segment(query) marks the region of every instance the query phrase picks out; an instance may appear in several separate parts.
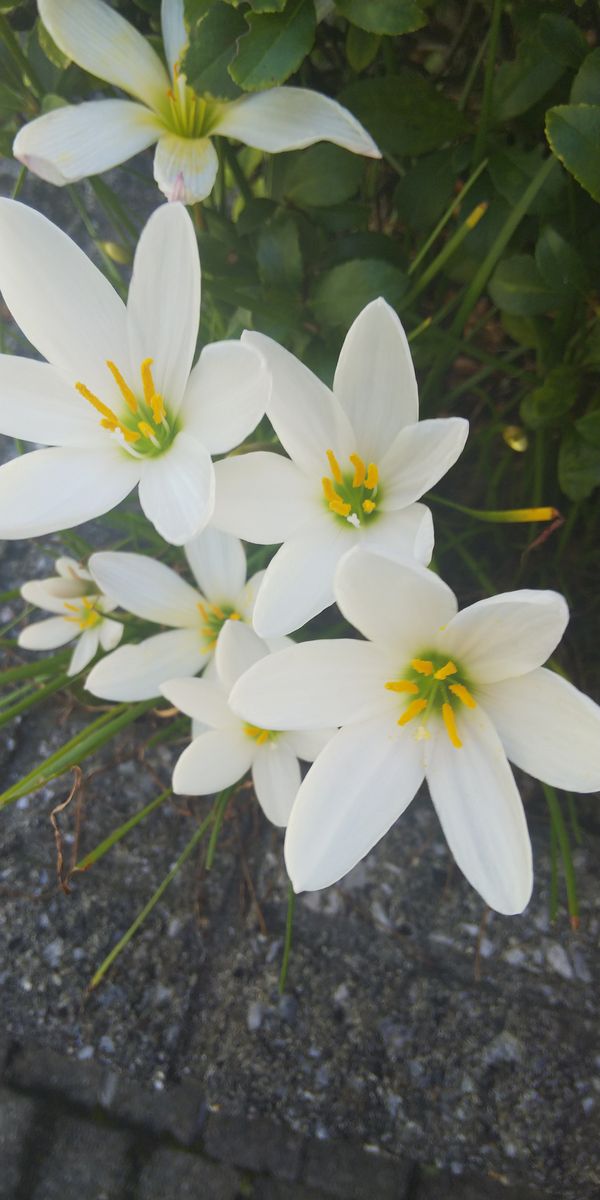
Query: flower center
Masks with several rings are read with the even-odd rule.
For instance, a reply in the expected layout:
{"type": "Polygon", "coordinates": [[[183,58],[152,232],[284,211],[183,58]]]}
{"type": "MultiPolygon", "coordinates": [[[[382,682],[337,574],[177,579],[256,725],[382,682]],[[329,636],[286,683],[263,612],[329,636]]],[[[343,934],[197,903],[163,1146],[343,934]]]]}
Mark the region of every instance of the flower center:
{"type": "Polygon", "coordinates": [[[263,745],[270,741],[274,741],[278,735],[278,731],[269,730],[249,724],[244,724],[244,733],[259,745],[263,745]]]}
{"type": "Polygon", "coordinates": [[[386,682],[385,686],[387,690],[406,696],[406,706],[397,722],[402,727],[420,716],[416,737],[420,740],[430,737],[426,722],[433,713],[441,715],[448,737],[455,748],[462,748],[462,743],[458,735],[454,710],[458,701],[470,709],[476,708],[476,702],[464,681],[465,673],[452,661],[436,653],[430,653],[426,651],[422,657],[413,658],[402,679],[386,682]]]}
{"type": "Polygon", "coordinates": [[[65,615],[64,619],[77,624],[82,631],[93,628],[101,622],[103,618],[103,614],[96,610],[95,605],[99,598],[97,594],[92,596],[84,597],[77,603],[65,602],[64,607],[71,615],[65,615]]]}
{"type": "Polygon", "coordinates": [[[336,515],[358,528],[362,523],[372,518],[380,501],[379,476],[377,465],[373,463],[366,464],[357,454],[350,455],[349,460],[353,468],[353,473],[344,474],[332,450],[328,449],[326,453],[331,472],[331,477],[327,476],[322,479],[323,492],[329,509],[336,515]]]}
{"type": "Polygon", "coordinates": [[[107,360],[106,364],[121,394],[125,407],[120,417],[82,382],[76,382],[75,388],[101,416],[100,424],[114,435],[132,457],[154,457],[163,452],[171,444],[176,432],[175,421],[169,417],[163,398],[156,392],[151,369],[153,359],[147,358],[142,361],[140,369],[143,397],[135,395],[114,362],[107,360]]]}
{"type": "Polygon", "coordinates": [[[213,604],[198,602],[197,607],[203,622],[201,632],[208,644],[208,648],[213,649],[216,644],[220,632],[226,620],[243,620],[240,614],[234,610],[233,606],[213,604]]]}
{"type": "Polygon", "coordinates": [[[201,97],[187,84],[186,76],[181,71],[178,62],[174,67],[172,87],[167,90],[168,107],[166,119],[171,130],[179,136],[193,138],[205,137],[212,127],[218,106],[209,99],[201,97]]]}

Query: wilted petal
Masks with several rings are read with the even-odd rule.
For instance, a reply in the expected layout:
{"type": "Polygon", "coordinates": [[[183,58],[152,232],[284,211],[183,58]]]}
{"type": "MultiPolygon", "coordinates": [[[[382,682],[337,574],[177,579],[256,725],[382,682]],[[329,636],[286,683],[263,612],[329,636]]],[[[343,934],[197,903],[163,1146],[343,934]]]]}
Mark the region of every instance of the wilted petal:
{"type": "Polygon", "coordinates": [[[104,172],[124,162],[157,141],[164,129],[162,122],[146,107],[128,100],[105,99],[57,108],[26,124],[18,133],[13,144],[14,156],[37,175],[48,182],[60,186],[104,172]]]}
{"type": "Polygon", "coordinates": [[[330,141],[355,153],[372,157],[380,157],[380,153],[374,141],[356,118],[340,104],[326,96],[310,90],[291,87],[278,87],[256,94],[243,97],[225,107],[214,132],[237,139],[249,145],[272,153],[303,148],[321,140],[330,141]]]}

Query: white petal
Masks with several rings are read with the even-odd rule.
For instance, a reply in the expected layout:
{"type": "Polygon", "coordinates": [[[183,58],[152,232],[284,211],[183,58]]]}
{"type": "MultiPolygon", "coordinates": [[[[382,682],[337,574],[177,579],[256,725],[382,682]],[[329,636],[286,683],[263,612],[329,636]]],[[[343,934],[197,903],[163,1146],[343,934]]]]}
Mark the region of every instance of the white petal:
{"type": "Polygon", "coordinates": [[[0,431],[7,436],[48,445],[79,444],[99,444],[98,416],[69,383],[49,364],[21,357],[0,355],[0,431]]]}
{"type": "Polygon", "coordinates": [[[126,20],[101,0],[39,0],[38,6],[41,18],[59,49],[87,72],[140,98],[152,107],[165,107],[169,80],[164,67],[148,41],[126,20]]]}
{"type": "Polygon", "coordinates": [[[165,540],[176,545],[183,545],[197,535],[209,522],[214,507],[215,487],[214,470],[210,456],[202,444],[184,430],[177,434],[170,448],[158,457],[144,461],[142,465],[139,492],[140,504],[145,514],[165,540]]]}
{"type": "Polygon", "coordinates": [[[377,718],[339,731],[320,755],[303,782],[291,815],[285,841],[286,867],[296,891],[321,889],[337,881],[356,865],[384,835],[412,800],[422,781],[424,772],[420,745],[407,729],[400,729],[393,719],[377,718]]]}
{"type": "Polygon", "coordinates": [[[225,690],[229,692],[240,676],[269,652],[268,646],[248,625],[237,621],[226,621],[220,632],[215,652],[215,661],[218,677],[225,690]]]}
{"type": "Polygon", "coordinates": [[[125,307],[110,283],[68,236],[39,213],[16,201],[0,198],[0,290],[16,322],[28,339],[47,360],[64,372],[67,382],[82,381],[110,405],[115,387],[106,365],[108,358],[117,361],[126,373],[128,366],[125,307]]]}
{"type": "Polygon", "coordinates": [[[457,656],[463,663],[472,682],[484,683],[523,675],[544,663],[560,641],[569,619],[568,605],[561,595],[553,591],[521,590],[487,598],[468,607],[455,616],[439,639],[440,646],[451,655],[457,656]]]}
{"type": "Polygon", "coordinates": [[[261,728],[291,730],[312,729],[363,721],[390,710],[390,692],[385,690],[385,682],[390,679],[389,662],[385,655],[368,643],[350,639],[324,640],[299,644],[265,658],[250,669],[233,688],[230,698],[230,707],[243,719],[261,728]]]}
{"type": "Polygon", "coordinates": [[[69,622],[63,617],[56,616],[40,621],[28,626],[21,631],[18,637],[18,645],[24,649],[35,650],[46,650],[55,649],[64,645],[73,640],[79,633],[79,627],[73,622],[69,622]]]}
{"type": "Polygon", "coordinates": [[[460,869],[489,906],[499,912],[509,915],[523,911],[530,898],[533,879],[530,841],[520,796],[499,738],[490,720],[479,706],[473,711],[462,710],[457,716],[458,733],[463,743],[461,748],[454,747],[440,726],[430,746],[430,759],[426,773],[431,795],[451,851],[460,869]]]}
{"type": "Polygon", "coordinates": [[[227,728],[231,726],[239,727],[239,719],[233,714],[228,705],[226,693],[218,682],[209,681],[205,677],[200,679],[192,678],[170,679],[161,686],[161,693],[182,712],[191,717],[195,722],[200,723],[209,728],[227,728]]]}
{"type": "Polygon", "coordinates": [[[251,624],[257,595],[266,571],[262,570],[253,575],[248,581],[242,590],[238,593],[235,606],[241,617],[251,624]]]}
{"type": "Polygon", "coordinates": [[[272,378],[271,392],[267,402],[267,414],[284,448],[300,469],[315,477],[319,485],[323,476],[331,473],[326,453],[329,448],[336,454],[343,469],[345,461],[355,448],[355,438],[349,421],[336,397],[316,376],[293,355],[268,336],[252,332],[243,332],[242,343],[256,348],[264,358],[272,378]]]}
{"type": "Polygon", "coordinates": [[[186,557],[195,578],[205,596],[212,602],[233,604],[237,596],[243,589],[246,577],[246,558],[242,544],[239,539],[210,527],[184,546],[186,557]]]}
{"type": "Polygon", "coordinates": [[[384,509],[396,510],[416,501],[438,482],[454,464],[461,453],[468,435],[469,425],[463,418],[447,418],[426,420],[406,427],[399,433],[379,464],[379,475],[381,482],[381,504],[384,509]]]}
{"type": "Polygon", "coordinates": [[[171,72],[173,74],[175,66],[180,60],[187,45],[188,37],[184,22],[184,7],[183,0],[162,0],[161,7],[161,26],[166,58],[171,72]]]}
{"type": "Polygon", "coordinates": [[[198,603],[201,599],[200,594],[168,566],[148,556],[133,553],[108,551],[93,554],[89,561],[90,570],[100,588],[118,602],[123,609],[144,619],[173,627],[197,629],[200,623],[198,603]]]}
{"type": "Polygon", "coordinates": [[[144,227],[136,249],[127,307],[130,348],[132,364],[139,364],[148,357],[152,359],[152,375],[157,392],[163,397],[170,414],[179,410],[193,362],[200,318],[200,265],[197,242],[190,216],[182,204],[162,204],[152,215],[144,227]]]}
{"type": "Polygon", "coordinates": [[[540,668],[520,677],[488,684],[481,691],[481,702],[496,727],[509,759],[520,768],[540,780],[553,786],[579,792],[592,792],[600,789],[600,707],[567,681],[554,672],[540,668]]]}
{"type": "Polygon", "coordinates": [[[28,123],[18,133],[13,145],[14,156],[30,170],[48,182],[61,186],[104,172],[124,162],[157,141],[164,128],[161,121],[148,108],[127,100],[107,99],[86,102],[75,106],[69,105],[55,109],[28,123]]]}
{"type": "Polygon", "coordinates": [[[226,106],[215,130],[219,134],[237,139],[249,145],[271,153],[302,148],[322,140],[333,142],[355,153],[372,157],[381,157],[376,144],[357,119],[344,107],[330,98],[310,90],[291,87],[279,88],[244,97],[226,106]]]}
{"type": "Polygon", "coordinates": [[[55,563],[57,575],[67,579],[78,581],[91,581],[91,576],[88,570],[84,567],[76,560],[68,556],[60,556],[55,563]]]}
{"type": "Polygon", "coordinates": [[[97,663],[88,677],[85,686],[95,696],[114,701],[133,701],[150,699],[161,694],[161,685],[165,680],[188,674],[192,675],[199,671],[206,660],[206,654],[201,650],[199,638],[193,631],[177,629],[155,635],[136,645],[128,644],[120,647],[97,663]]]}
{"type": "Polygon", "coordinates": [[[434,545],[434,529],[431,511],[424,505],[417,503],[396,511],[382,511],[377,514],[376,520],[365,522],[361,528],[360,543],[362,548],[395,560],[410,563],[413,559],[424,565],[428,565],[432,557],[434,545]]]}
{"type": "Polygon", "coordinates": [[[238,781],[250,768],[254,756],[255,748],[254,741],[239,729],[219,729],[200,734],[184,751],[176,763],[173,775],[173,789],[176,794],[201,795],[216,793],[238,781]]]}
{"type": "Polygon", "coordinates": [[[121,640],[124,630],[123,625],[118,621],[110,619],[104,619],[99,628],[99,634],[100,644],[103,650],[107,652],[114,650],[121,640]]]}
{"type": "Polygon", "coordinates": [[[267,819],[277,826],[286,827],[301,781],[301,774],[298,760],[291,749],[275,740],[260,747],[252,765],[252,776],[255,793],[261,807],[267,819]]]}
{"type": "Polygon", "coordinates": [[[92,660],[97,652],[99,644],[99,633],[98,629],[89,629],[83,631],[78,639],[73,651],[68,670],[68,676],[74,676],[80,673],[92,660]]]}
{"type": "Polygon", "coordinates": [[[323,513],[318,520],[311,522],[295,533],[281,546],[268,566],[256,600],[253,617],[254,627],[261,637],[275,637],[290,633],[302,626],[334,602],[333,581],[336,567],[341,558],[352,546],[356,539],[356,530],[345,522],[337,520],[333,514],[323,513]]]}
{"type": "Polygon", "coordinates": [[[405,332],[397,315],[384,299],[380,298],[367,305],[357,317],[346,335],[335,373],[334,392],[342,404],[354,430],[360,455],[364,460],[379,463],[395,437],[404,427],[418,422],[418,389],[411,355],[405,332]]]}
{"type": "Polygon", "coordinates": [[[0,538],[14,539],[30,537],[71,528],[114,508],[134,487],[138,477],[138,468],[132,459],[110,446],[106,449],[54,448],[34,451],[11,461],[0,468],[0,538]]]}
{"type": "Polygon", "coordinates": [[[207,448],[211,454],[226,452],[239,445],[254,430],[264,414],[269,390],[269,376],[261,357],[251,346],[234,341],[221,341],[205,346],[191,374],[183,403],[182,418],[185,425],[207,448]]]}
{"type": "Polygon", "coordinates": [[[78,599],[89,591],[89,585],[72,580],[51,578],[52,579],[30,581],[21,586],[21,595],[28,602],[38,607],[65,616],[65,601],[78,599]]]}
{"type": "Polygon", "coordinates": [[[345,617],[367,638],[387,649],[390,670],[403,671],[410,661],[431,647],[437,633],[456,613],[456,598],[448,586],[434,573],[414,565],[403,564],[356,548],[342,560],[338,568],[334,585],[336,600],[345,617]]]}
{"type": "Polygon", "coordinates": [[[280,543],[320,509],[313,481],[307,479],[290,460],[274,452],[252,452],[223,459],[215,465],[216,494],[214,511],[211,524],[248,541],[266,544],[280,543]]]}
{"type": "Polygon", "coordinates": [[[171,201],[175,200],[187,205],[191,205],[207,197],[212,190],[218,169],[218,158],[211,141],[207,138],[184,137],[171,133],[162,135],[158,143],[154,160],[154,178],[162,193],[171,201]]]}
{"type": "Polygon", "coordinates": [[[336,732],[334,728],[329,729],[290,731],[282,735],[297,757],[307,762],[313,762],[323,750],[336,732]]]}

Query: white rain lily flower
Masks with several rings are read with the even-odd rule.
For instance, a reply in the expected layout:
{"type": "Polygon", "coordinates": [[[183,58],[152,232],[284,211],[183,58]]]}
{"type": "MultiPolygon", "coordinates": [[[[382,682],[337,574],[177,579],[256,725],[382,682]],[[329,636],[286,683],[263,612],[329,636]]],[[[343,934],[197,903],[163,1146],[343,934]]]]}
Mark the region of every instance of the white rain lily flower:
{"type": "Polygon", "coordinates": [[[321,724],[343,725],[303,782],[289,823],[285,851],[288,871],[296,891],[320,889],[343,877],[374,846],[407,807],[425,777],[453,857],[468,880],[492,908],[509,915],[523,911],[529,900],[532,887],[531,849],[522,803],[508,760],[546,784],[586,793],[600,788],[600,707],[556,673],[541,667],[560,640],[569,617],[566,602],[557,592],[521,590],[486,599],[458,612],[455,595],[435,574],[356,549],[340,564],[336,579],[336,600],[345,616],[366,639],[303,643],[253,667],[235,687],[229,702],[242,718],[267,727],[274,720],[299,728],[321,724]]]}
{"type": "Polygon", "coordinates": [[[233,448],[253,429],[264,412],[266,373],[257,351],[230,340],[206,346],[192,370],[200,312],[200,265],[192,221],[182,204],[163,205],[150,217],[137,246],[127,308],[104,276],[69,237],[39,213],[15,201],[0,198],[0,289],[17,324],[47,362],[0,354],[0,433],[50,447],[23,455],[0,468],[0,538],[24,538],[70,528],[113,509],[137,484],[144,513],[166,540],[180,546],[201,531],[212,514],[215,481],[211,455],[233,448]]]}
{"type": "Polygon", "coordinates": [[[258,572],[246,582],[246,560],[241,541],[212,529],[207,529],[185,547],[185,554],[200,591],[188,583],[169,567],[149,556],[123,552],[98,552],[91,556],[89,566],[98,585],[116,599],[123,609],[141,618],[171,628],[136,644],[126,644],[97,664],[86,679],[86,689],[99,698],[118,701],[144,700],[160,695],[160,685],[167,679],[195,674],[205,667],[213,655],[221,629],[227,621],[251,622],[255,597],[264,572],[258,572]]]}
{"type": "Polygon", "coordinates": [[[254,627],[260,636],[277,636],[297,629],[333,602],[333,575],[340,558],[357,543],[394,559],[429,562],[433,547],[433,525],[429,508],[415,502],[452,467],[464,447],[469,423],[461,418],[418,420],[418,391],[409,346],[399,318],[383,298],[366,305],[348,332],[338,362],[332,391],[294,357],[265,335],[244,333],[242,343],[259,349],[272,373],[272,391],[266,407],[268,416],[289,458],[270,452],[252,452],[216,464],[217,493],[213,524],[249,541],[261,543],[284,543],[269,565],[255,606],[254,627]]]}
{"type": "Polygon", "coordinates": [[[376,144],[356,118],[338,102],[312,91],[293,87],[279,87],[226,102],[195,94],[179,67],[189,41],[183,18],[183,0],[162,0],[161,21],[168,70],[143,35],[101,0],[37,0],[41,18],[60,50],[85,70],[133,96],[135,100],[105,99],[57,108],[22,127],[12,147],[16,158],[45,180],[60,186],[110,169],[157,142],[153,175],[164,196],[191,204],[210,195],[218,169],[218,158],[211,139],[217,133],[270,153],[303,148],[321,140],[331,141],[357,154],[380,158],[376,144]]]}
{"type": "Polygon", "coordinates": [[[119,643],[123,630],[122,624],[105,615],[116,608],[116,602],[100,592],[89,571],[69,557],[61,557],[56,561],[57,576],[26,582],[21,588],[21,594],[26,601],[56,615],[23,628],[17,640],[20,647],[31,650],[47,650],[56,649],[76,640],[67,675],[76,675],[86,667],[100,649],[111,652],[119,643]]]}
{"type": "Polygon", "coordinates": [[[237,782],[250,770],[256,796],[267,818],[278,827],[286,825],[301,782],[299,758],[311,763],[323,749],[334,732],[330,729],[283,730],[279,721],[276,728],[260,728],[239,719],[228,706],[228,695],[236,680],[255,663],[270,653],[269,646],[248,627],[228,620],[219,638],[215,655],[216,672],[212,679],[174,679],[164,683],[161,690],[166,699],[192,718],[194,738],[175,764],[172,788],[176,794],[202,795],[215,793],[237,782]]]}

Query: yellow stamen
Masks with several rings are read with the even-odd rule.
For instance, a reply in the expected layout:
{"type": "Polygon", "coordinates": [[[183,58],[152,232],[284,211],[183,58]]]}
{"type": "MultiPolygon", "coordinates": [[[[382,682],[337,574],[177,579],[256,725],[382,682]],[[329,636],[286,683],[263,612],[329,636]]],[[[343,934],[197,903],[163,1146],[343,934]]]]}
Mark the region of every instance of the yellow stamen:
{"type": "Polygon", "coordinates": [[[328,449],[326,453],[333,477],[338,484],[343,484],[343,477],[341,469],[337,460],[332,450],[328,449]]]}
{"type": "Polygon", "coordinates": [[[110,371],[125,401],[132,413],[137,413],[138,409],[138,404],[135,395],[125,380],[114,362],[107,360],[106,364],[110,371]]]}
{"type": "Polygon", "coordinates": [[[367,489],[372,490],[376,488],[378,484],[378,469],[375,463],[370,463],[368,467],[368,471],[366,476],[365,485],[367,489]]]}
{"type": "Polygon", "coordinates": [[[79,610],[77,605],[70,603],[65,601],[64,606],[67,609],[72,612],[77,613],[78,613],[79,610]]]}
{"type": "Polygon", "coordinates": [[[330,502],[337,500],[339,498],[333,486],[331,479],[328,477],[323,477],[322,484],[326,499],[330,502]]]}
{"type": "Polygon", "coordinates": [[[418,694],[419,689],[417,684],[414,682],[406,680],[399,680],[395,681],[390,681],[385,683],[385,688],[388,690],[399,693],[407,693],[418,694]]]}
{"type": "Polygon", "coordinates": [[[208,621],[208,616],[206,608],[202,602],[197,602],[196,608],[197,607],[204,621],[208,621]]]}
{"type": "Polygon", "coordinates": [[[419,673],[429,677],[433,672],[433,663],[428,660],[423,660],[416,658],[411,661],[411,667],[419,673]]]}
{"type": "Polygon", "coordinates": [[[226,620],[226,615],[222,609],[217,604],[213,604],[212,607],[213,611],[218,618],[222,620],[226,620]]]}
{"type": "Polygon", "coordinates": [[[256,741],[258,745],[262,745],[268,740],[269,736],[269,731],[263,729],[257,737],[256,736],[256,741]]]}
{"type": "Polygon", "coordinates": [[[337,497],[336,499],[330,502],[329,506],[332,511],[338,515],[345,517],[349,515],[351,511],[351,506],[349,503],[345,503],[341,498],[337,497]]]}
{"type": "Polygon", "coordinates": [[[427,707],[427,700],[423,699],[418,699],[409,703],[406,709],[397,722],[400,726],[403,726],[409,722],[427,707]]]}
{"type": "Polygon", "coordinates": [[[457,666],[450,660],[441,668],[434,673],[434,678],[438,680],[443,680],[449,676],[457,672],[457,666]]]}
{"type": "Polygon", "coordinates": [[[368,514],[372,513],[376,508],[376,503],[371,500],[367,499],[362,502],[362,507],[364,512],[368,514]]]}
{"type": "Polygon", "coordinates": [[[240,614],[234,611],[230,614],[228,619],[231,620],[242,620],[242,618],[240,614]]]}
{"type": "Polygon", "coordinates": [[[143,436],[156,442],[156,437],[155,432],[151,425],[145,421],[139,421],[138,424],[138,428],[143,436]]]}
{"type": "Polygon", "coordinates": [[[75,388],[106,420],[112,423],[113,427],[119,426],[120,422],[112,410],[107,406],[82,382],[75,382],[75,388]]]}
{"type": "Polygon", "coordinates": [[[355,468],[355,473],[352,482],[352,487],[361,487],[365,481],[366,473],[366,467],[364,461],[356,454],[349,455],[350,461],[355,468]]]}
{"type": "Polygon", "coordinates": [[[153,362],[153,358],[145,358],[141,365],[141,374],[145,401],[148,407],[151,407],[153,398],[156,393],[156,389],[154,383],[151,370],[151,366],[153,362]]]}
{"type": "Polygon", "coordinates": [[[453,710],[450,704],[446,702],[442,706],[442,714],[447,733],[451,742],[455,748],[461,748],[462,744],[457,731],[455,717],[453,710]]]}
{"type": "Polygon", "coordinates": [[[461,700],[468,708],[473,709],[477,707],[476,702],[471,694],[463,684],[457,683],[449,685],[449,690],[461,700]]]}
{"type": "Polygon", "coordinates": [[[166,415],[166,411],[163,399],[161,395],[156,392],[151,399],[151,405],[153,417],[156,424],[162,423],[165,419],[166,415]]]}

